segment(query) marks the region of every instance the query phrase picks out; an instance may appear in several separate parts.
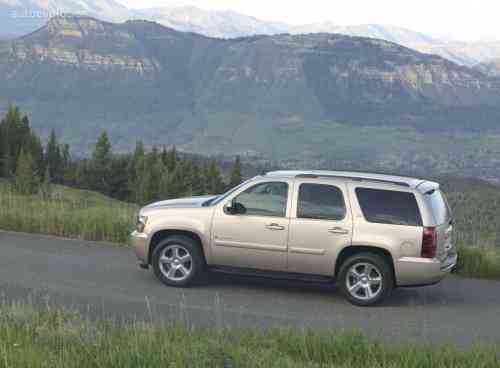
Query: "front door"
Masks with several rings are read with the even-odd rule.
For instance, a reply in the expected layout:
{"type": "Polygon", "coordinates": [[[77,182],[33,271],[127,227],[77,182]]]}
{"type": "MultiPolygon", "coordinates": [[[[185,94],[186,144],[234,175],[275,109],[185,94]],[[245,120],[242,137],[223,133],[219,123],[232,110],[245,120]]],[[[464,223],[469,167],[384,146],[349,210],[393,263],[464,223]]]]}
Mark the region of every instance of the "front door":
{"type": "Polygon", "coordinates": [[[345,183],[331,179],[312,182],[305,180],[296,182],[290,226],[288,257],[288,271],[291,272],[330,276],[334,276],[335,261],[341,249],[351,244],[352,236],[352,217],[349,202],[346,196],[347,190],[345,183]]]}
{"type": "Polygon", "coordinates": [[[291,182],[286,181],[268,181],[254,184],[220,204],[214,214],[212,237],[212,256],[216,265],[249,268],[260,270],[285,271],[287,264],[287,241],[289,226],[289,220],[288,216],[290,195],[292,188],[291,182]],[[234,211],[228,211],[227,206],[230,202],[234,211]]]}

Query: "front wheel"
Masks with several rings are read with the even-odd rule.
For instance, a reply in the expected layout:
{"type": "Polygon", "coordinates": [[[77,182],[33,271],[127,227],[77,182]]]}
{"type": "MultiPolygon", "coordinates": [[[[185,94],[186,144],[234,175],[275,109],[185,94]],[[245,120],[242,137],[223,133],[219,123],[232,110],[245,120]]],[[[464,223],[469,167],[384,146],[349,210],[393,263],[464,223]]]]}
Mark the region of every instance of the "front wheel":
{"type": "Polygon", "coordinates": [[[203,256],[199,244],[192,239],[184,236],[172,236],[167,238],[158,244],[155,249],[152,256],[152,265],[155,274],[160,281],[169,286],[183,287],[187,287],[199,280],[204,268],[203,256]]]}
{"type": "Polygon", "coordinates": [[[349,257],[342,265],[338,277],[337,284],[341,291],[348,301],[355,305],[362,306],[367,306],[374,305],[379,303],[389,296],[394,286],[394,278],[392,270],[389,264],[385,258],[373,253],[361,253],[349,257]]]}

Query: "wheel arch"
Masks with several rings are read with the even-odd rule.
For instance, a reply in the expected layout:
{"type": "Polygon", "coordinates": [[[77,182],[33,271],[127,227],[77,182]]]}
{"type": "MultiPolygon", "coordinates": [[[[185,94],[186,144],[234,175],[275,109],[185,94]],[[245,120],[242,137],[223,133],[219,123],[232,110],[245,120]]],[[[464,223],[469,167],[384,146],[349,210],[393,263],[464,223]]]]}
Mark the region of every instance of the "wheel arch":
{"type": "Polygon", "coordinates": [[[388,260],[390,266],[395,280],[396,280],[394,258],[391,252],[385,248],[377,246],[357,245],[350,245],[343,248],[338,255],[335,263],[334,276],[337,280],[338,273],[343,263],[350,257],[356,254],[361,253],[373,253],[378,255],[388,260]]]}
{"type": "Polygon", "coordinates": [[[152,256],[156,247],[160,244],[162,240],[172,236],[184,236],[189,238],[196,242],[200,248],[202,253],[205,264],[207,263],[205,252],[202,239],[196,232],[187,230],[177,229],[160,229],[155,232],[151,237],[148,253],[148,264],[151,265],[152,261],[152,256]]]}

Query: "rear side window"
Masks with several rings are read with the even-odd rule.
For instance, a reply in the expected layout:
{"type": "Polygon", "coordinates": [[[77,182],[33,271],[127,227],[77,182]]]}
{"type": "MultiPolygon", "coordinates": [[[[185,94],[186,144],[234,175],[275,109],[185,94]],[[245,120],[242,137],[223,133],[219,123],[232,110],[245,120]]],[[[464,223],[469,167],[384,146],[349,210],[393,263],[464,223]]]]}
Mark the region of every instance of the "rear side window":
{"type": "Polygon", "coordinates": [[[298,218],[333,220],[341,220],[345,217],[346,211],[344,199],[341,190],[335,186],[318,184],[300,184],[299,193],[297,215],[298,218]]]}
{"type": "Polygon", "coordinates": [[[447,201],[442,192],[438,190],[436,190],[428,194],[425,194],[425,197],[430,206],[432,210],[433,215],[437,224],[439,225],[443,224],[451,219],[452,215],[447,201]]]}
{"type": "Polygon", "coordinates": [[[422,226],[421,216],[415,196],[411,193],[386,190],[360,188],[356,188],[356,194],[364,216],[367,221],[375,223],[414,226],[422,226]]]}

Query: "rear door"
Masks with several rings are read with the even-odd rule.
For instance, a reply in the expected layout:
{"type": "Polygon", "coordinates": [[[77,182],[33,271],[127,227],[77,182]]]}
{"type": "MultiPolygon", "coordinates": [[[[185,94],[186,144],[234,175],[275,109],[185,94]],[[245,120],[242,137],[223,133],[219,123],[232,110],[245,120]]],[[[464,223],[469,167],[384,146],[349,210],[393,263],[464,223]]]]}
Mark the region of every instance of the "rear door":
{"type": "Polygon", "coordinates": [[[340,250],[351,243],[352,231],[352,219],[350,207],[347,195],[347,187],[343,181],[334,179],[316,180],[301,179],[296,181],[294,188],[292,211],[290,222],[290,229],[288,243],[288,271],[298,273],[333,276],[336,258],[340,250]]]}

